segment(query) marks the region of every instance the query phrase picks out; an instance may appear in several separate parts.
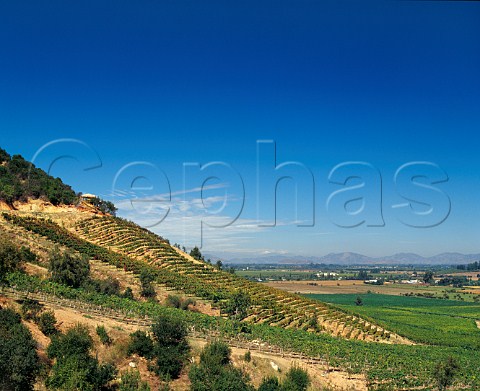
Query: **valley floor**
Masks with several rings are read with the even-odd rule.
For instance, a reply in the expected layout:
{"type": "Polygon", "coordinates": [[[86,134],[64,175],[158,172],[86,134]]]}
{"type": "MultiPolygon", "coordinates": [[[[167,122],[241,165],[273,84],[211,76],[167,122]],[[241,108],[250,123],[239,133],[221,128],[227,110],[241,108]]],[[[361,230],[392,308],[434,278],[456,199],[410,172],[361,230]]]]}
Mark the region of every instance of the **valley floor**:
{"type": "MultiPolygon", "coordinates": [[[[412,284],[386,283],[383,285],[374,285],[366,284],[361,280],[334,280],[320,281],[316,280],[312,281],[306,280],[301,281],[271,281],[264,283],[271,287],[302,294],[361,294],[369,292],[388,295],[422,294],[429,293],[441,295],[445,289],[452,290],[452,287],[445,287],[431,286],[420,284],[412,284]]],[[[453,288],[454,292],[461,294],[463,293],[480,294],[480,288],[471,287],[465,288],[453,288]]]]}

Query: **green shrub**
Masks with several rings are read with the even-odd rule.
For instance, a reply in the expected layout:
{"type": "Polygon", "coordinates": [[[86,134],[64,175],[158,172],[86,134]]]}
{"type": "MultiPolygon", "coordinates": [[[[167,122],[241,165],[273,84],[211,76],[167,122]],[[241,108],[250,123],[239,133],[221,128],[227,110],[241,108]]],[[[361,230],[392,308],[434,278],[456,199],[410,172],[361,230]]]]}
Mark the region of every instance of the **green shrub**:
{"type": "Polygon", "coordinates": [[[69,356],[84,356],[88,355],[93,346],[93,341],[89,334],[87,326],[78,324],[71,328],[64,334],[60,334],[53,338],[47,349],[47,356],[52,359],[56,358],[58,359],[62,359],[69,356]]]}
{"type": "Polygon", "coordinates": [[[230,357],[231,355],[231,350],[228,345],[222,342],[218,341],[214,341],[206,345],[200,355],[200,360],[201,364],[213,370],[213,369],[225,366],[231,363],[230,357]]]}
{"type": "Polygon", "coordinates": [[[57,323],[54,312],[52,311],[42,313],[38,318],[38,322],[37,323],[41,332],[47,336],[51,336],[55,335],[58,331],[56,327],[56,323],[57,323]]]}
{"type": "Polygon", "coordinates": [[[120,289],[120,285],[119,281],[113,278],[109,277],[103,280],[91,279],[87,279],[83,282],[82,287],[87,290],[107,295],[115,295],[121,297],[120,289]]]}
{"type": "Polygon", "coordinates": [[[180,345],[173,345],[155,349],[154,353],[154,357],[149,368],[163,380],[178,379],[187,360],[184,348],[180,345]]]}
{"type": "Polygon", "coordinates": [[[149,273],[147,269],[142,269],[139,277],[141,284],[141,296],[147,298],[154,298],[156,295],[156,293],[152,283],[155,279],[155,277],[149,273]]]}
{"type": "Polygon", "coordinates": [[[308,373],[304,370],[300,368],[296,367],[292,367],[286,374],[286,376],[283,382],[281,387],[282,391],[306,391],[310,383],[310,379],[308,373]]]}
{"type": "Polygon", "coordinates": [[[55,360],[50,377],[46,381],[47,388],[69,391],[93,391],[105,389],[108,383],[114,379],[116,372],[115,368],[109,364],[100,365],[96,358],[92,357],[90,352],[93,346],[93,341],[86,327],[81,325],[76,325],[64,334],[60,334],[52,339],[52,341],[47,350],[48,357],[55,360]]]}
{"type": "Polygon", "coordinates": [[[11,309],[0,309],[0,390],[10,391],[25,391],[32,390],[35,380],[40,368],[39,359],[36,352],[36,344],[30,332],[21,322],[21,317],[11,309]]]}
{"type": "Polygon", "coordinates": [[[224,311],[233,319],[240,320],[244,319],[247,315],[248,310],[251,304],[251,300],[247,293],[241,291],[237,291],[230,298],[225,305],[224,311]]]}
{"type": "Polygon", "coordinates": [[[187,330],[185,324],[178,319],[170,316],[161,316],[152,326],[152,338],[143,331],[137,331],[131,335],[131,340],[128,349],[129,356],[134,353],[151,360],[149,368],[163,379],[177,379],[188,357],[189,347],[186,339],[187,335],[187,330]]]}
{"type": "Polygon", "coordinates": [[[165,305],[168,307],[180,309],[184,310],[188,310],[190,305],[196,305],[195,301],[191,298],[182,298],[176,295],[168,295],[165,301],[165,305]]]}
{"type": "Polygon", "coordinates": [[[129,370],[121,374],[121,381],[119,387],[119,391],[150,391],[150,388],[147,382],[142,381],[138,370],[129,370]]]}
{"type": "Polygon", "coordinates": [[[197,260],[201,260],[204,261],[204,258],[199,249],[196,245],[190,252],[190,256],[197,260]]]}
{"type": "Polygon", "coordinates": [[[452,357],[448,357],[447,360],[438,362],[433,371],[433,377],[440,391],[445,390],[451,385],[452,385],[455,377],[457,373],[460,368],[458,362],[452,357]]]}
{"type": "Polygon", "coordinates": [[[129,287],[127,287],[124,292],[121,296],[122,297],[127,299],[134,300],[134,297],[132,289],[129,287]]]}
{"type": "Polygon", "coordinates": [[[115,216],[118,209],[115,206],[112,202],[103,200],[97,197],[90,199],[86,201],[95,207],[99,210],[104,213],[107,213],[113,216],[115,216]]]}
{"type": "Polygon", "coordinates": [[[153,358],[154,362],[152,366],[153,371],[162,378],[167,379],[175,379],[179,377],[180,373],[188,358],[188,354],[190,350],[187,340],[188,332],[185,323],[176,317],[172,316],[163,316],[158,318],[152,326],[152,332],[154,343],[153,358]]]}
{"type": "Polygon", "coordinates": [[[153,358],[153,340],[148,336],[146,332],[138,330],[130,335],[131,339],[127,351],[128,355],[137,354],[142,357],[149,358],[153,358]]]}
{"type": "Polygon", "coordinates": [[[20,264],[24,259],[21,252],[11,241],[6,239],[2,237],[0,240],[0,281],[4,278],[6,274],[14,271],[19,269],[20,264]]]}
{"type": "Polygon", "coordinates": [[[38,261],[37,255],[34,253],[28,248],[24,246],[23,245],[20,249],[20,251],[21,257],[24,262],[35,263],[39,262],[38,261]]]}
{"type": "Polygon", "coordinates": [[[182,300],[180,307],[180,309],[185,310],[189,310],[189,306],[191,305],[194,306],[196,305],[196,301],[191,298],[187,298],[187,299],[182,300]]]}
{"type": "Polygon", "coordinates": [[[69,252],[62,252],[56,247],[50,254],[49,270],[51,274],[52,281],[75,288],[79,287],[89,278],[90,268],[88,258],[77,256],[69,252]]]}
{"type": "Polygon", "coordinates": [[[100,325],[96,327],[96,332],[99,337],[102,344],[105,345],[110,345],[112,342],[112,340],[108,334],[104,326],[102,325],[100,325]]]}
{"type": "Polygon", "coordinates": [[[216,341],[206,345],[200,356],[200,364],[192,366],[189,372],[189,376],[191,383],[191,391],[220,391],[224,390],[235,391],[254,391],[253,387],[249,382],[248,376],[239,369],[232,366],[230,356],[231,352],[229,347],[225,343],[216,341]]]}
{"type": "Polygon", "coordinates": [[[21,313],[24,320],[32,320],[35,322],[37,322],[39,314],[42,311],[43,305],[38,302],[38,301],[30,299],[26,299],[22,302],[21,309],[21,313]]]}
{"type": "Polygon", "coordinates": [[[120,284],[118,280],[111,277],[108,278],[100,281],[99,288],[99,293],[105,294],[108,295],[113,295],[120,296],[120,284]]]}
{"type": "Polygon", "coordinates": [[[179,296],[173,295],[168,295],[165,301],[165,305],[168,307],[176,308],[180,308],[181,302],[181,300],[179,296]]]}
{"type": "Polygon", "coordinates": [[[319,332],[321,328],[318,322],[318,318],[314,315],[310,317],[307,322],[308,326],[308,328],[312,329],[317,332],[319,332]]]}
{"type": "Polygon", "coordinates": [[[278,391],[282,390],[277,377],[270,377],[263,379],[263,380],[258,389],[258,391],[278,391]]]}

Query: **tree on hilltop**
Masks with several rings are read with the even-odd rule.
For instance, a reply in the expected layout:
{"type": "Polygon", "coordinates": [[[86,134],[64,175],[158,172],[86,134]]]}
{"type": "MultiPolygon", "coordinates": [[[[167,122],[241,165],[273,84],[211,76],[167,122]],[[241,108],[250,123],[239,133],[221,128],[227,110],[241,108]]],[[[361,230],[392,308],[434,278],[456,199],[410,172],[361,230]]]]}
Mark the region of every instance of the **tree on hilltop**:
{"type": "Polygon", "coordinates": [[[204,257],[197,246],[195,246],[190,252],[190,256],[197,260],[204,261],[204,257]]]}

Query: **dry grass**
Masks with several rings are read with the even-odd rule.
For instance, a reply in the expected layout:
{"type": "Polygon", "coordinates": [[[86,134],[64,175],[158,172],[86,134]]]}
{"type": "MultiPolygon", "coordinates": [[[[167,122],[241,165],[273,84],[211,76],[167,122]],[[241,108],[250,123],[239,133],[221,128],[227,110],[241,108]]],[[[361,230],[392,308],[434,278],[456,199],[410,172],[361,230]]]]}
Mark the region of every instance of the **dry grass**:
{"type": "Polygon", "coordinates": [[[434,287],[421,284],[394,284],[386,283],[383,285],[374,285],[364,284],[362,280],[343,280],[339,281],[277,281],[265,283],[270,286],[291,292],[297,292],[303,294],[364,294],[368,292],[390,295],[400,295],[412,292],[417,293],[427,293],[425,292],[438,293],[446,287],[434,287]]]}

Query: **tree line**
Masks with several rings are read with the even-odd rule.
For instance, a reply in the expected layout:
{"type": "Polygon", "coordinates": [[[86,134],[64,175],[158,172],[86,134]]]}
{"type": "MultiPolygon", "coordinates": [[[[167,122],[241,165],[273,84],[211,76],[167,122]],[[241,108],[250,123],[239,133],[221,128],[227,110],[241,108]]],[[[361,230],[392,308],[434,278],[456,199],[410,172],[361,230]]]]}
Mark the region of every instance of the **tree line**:
{"type": "Polygon", "coordinates": [[[456,266],[457,270],[476,271],[480,271],[480,262],[476,261],[471,263],[463,265],[458,265],[456,266]]]}
{"type": "Polygon", "coordinates": [[[64,184],[60,178],[54,178],[24,159],[21,155],[15,155],[11,156],[4,150],[0,148],[0,199],[10,205],[17,201],[25,202],[29,199],[44,199],[55,205],[63,204],[68,205],[74,204],[77,199],[77,195],[70,186],[64,184]]]}

